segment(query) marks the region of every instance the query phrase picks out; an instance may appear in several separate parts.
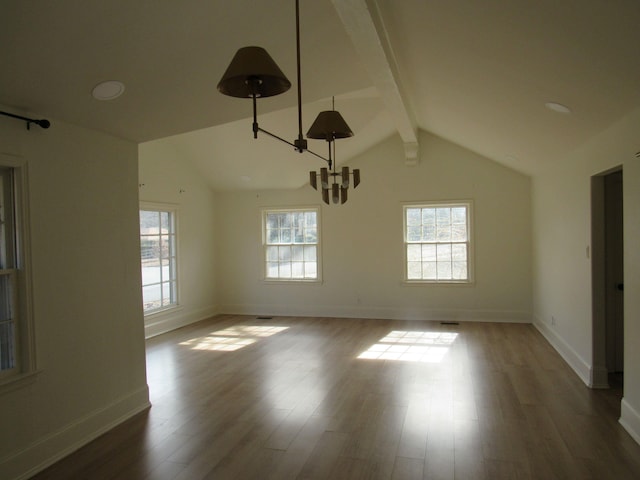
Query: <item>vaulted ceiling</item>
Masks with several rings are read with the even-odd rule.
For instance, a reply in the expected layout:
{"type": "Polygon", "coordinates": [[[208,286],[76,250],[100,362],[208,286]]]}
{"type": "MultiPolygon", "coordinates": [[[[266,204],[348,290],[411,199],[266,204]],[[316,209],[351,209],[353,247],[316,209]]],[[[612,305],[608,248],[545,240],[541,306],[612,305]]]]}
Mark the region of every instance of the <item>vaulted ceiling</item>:
{"type": "MultiPolygon", "coordinates": [[[[331,97],[356,136],[336,142],[340,163],[397,133],[405,144],[406,159],[397,165],[402,169],[419,157],[418,130],[428,131],[529,175],[557,161],[640,105],[640,2],[633,0],[300,0],[302,61],[303,123],[307,129],[319,111],[331,109],[331,97]],[[549,101],[565,105],[572,113],[559,113],[544,107],[549,101]]],[[[324,165],[312,156],[297,154],[283,144],[263,136],[254,141],[251,130],[251,101],[219,95],[215,87],[237,49],[249,45],[264,46],[295,86],[283,95],[258,100],[259,125],[292,141],[297,135],[295,35],[295,0],[191,0],[171,1],[143,0],[76,1],[0,0],[0,103],[14,110],[38,114],[61,120],[139,142],[157,141],[199,170],[215,189],[296,188],[306,182],[308,171],[324,165]],[[104,80],[119,80],[127,86],[123,95],[109,102],[93,99],[92,88],[104,80]]],[[[326,142],[310,140],[310,148],[324,154],[326,142]]]]}

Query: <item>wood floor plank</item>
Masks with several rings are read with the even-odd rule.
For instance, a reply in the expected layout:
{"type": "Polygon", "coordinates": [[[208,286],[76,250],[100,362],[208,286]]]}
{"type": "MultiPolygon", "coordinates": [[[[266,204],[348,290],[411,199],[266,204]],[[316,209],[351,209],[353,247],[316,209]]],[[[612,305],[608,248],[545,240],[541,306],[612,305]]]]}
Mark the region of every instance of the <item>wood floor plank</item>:
{"type": "Polygon", "coordinates": [[[414,480],[423,478],[424,465],[424,461],[420,459],[397,456],[392,475],[391,480],[414,480]]]}
{"type": "Polygon", "coordinates": [[[150,339],[147,343],[147,372],[152,408],[119,426],[34,477],[38,480],[99,479],[153,480],[246,479],[460,479],[469,480],[640,479],[640,447],[619,424],[621,389],[589,390],[531,325],[462,322],[458,325],[442,325],[436,322],[287,317],[267,319],[235,315],[223,315],[150,339]]]}

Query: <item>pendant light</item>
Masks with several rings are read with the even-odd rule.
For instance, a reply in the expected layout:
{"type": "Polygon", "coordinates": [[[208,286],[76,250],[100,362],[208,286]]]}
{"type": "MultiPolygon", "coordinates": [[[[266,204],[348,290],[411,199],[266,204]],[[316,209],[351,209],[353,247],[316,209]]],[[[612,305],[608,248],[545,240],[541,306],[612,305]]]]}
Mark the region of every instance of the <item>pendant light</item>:
{"type": "Polygon", "coordinates": [[[335,148],[335,139],[353,137],[353,133],[341,115],[335,109],[335,99],[332,97],[332,110],[320,112],[318,116],[307,133],[308,138],[327,140],[329,153],[328,168],[321,168],[319,175],[315,171],[310,171],[310,184],[314,189],[318,190],[317,179],[318,175],[320,180],[322,199],[326,204],[330,204],[329,196],[334,204],[344,204],[348,199],[349,177],[353,174],[353,185],[354,189],[360,184],[360,170],[355,168],[351,174],[348,167],[342,167],[341,171],[336,173],[335,148]],[[330,176],[333,182],[328,182],[330,176]]]}
{"type": "MultiPolygon", "coordinates": [[[[296,16],[296,48],[297,80],[298,136],[292,143],[260,127],[257,118],[257,99],[281,94],[290,89],[291,83],[265,49],[255,46],[244,47],[238,50],[232,60],[217,86],[218,91],[225,95],[240,98],[251,98],[253,105],[253,136],[257,139],[259,131],[267,135],[291,146],[300,153],[307,152],[327,162],[330,170],[333,166],[333,172],[329,175],[343,175],[335,172],[335,167],[332,161],[332,148],[335,139],[351,137],[353,133],[339,113],[334,110],[320,113],[312,125],[307,136],[314,139],[318,138],[327,140],[329,144],[329,159],[308,149],[308,144],[302,133],[302,96],[300,58],[300,39],[299,0],[295,0],[296,16]]],[[[356,175],[354,170],[354,188],[356,175]]],[[[346,192],[344,198],[343,204],[346,199],[346,192]]]]}

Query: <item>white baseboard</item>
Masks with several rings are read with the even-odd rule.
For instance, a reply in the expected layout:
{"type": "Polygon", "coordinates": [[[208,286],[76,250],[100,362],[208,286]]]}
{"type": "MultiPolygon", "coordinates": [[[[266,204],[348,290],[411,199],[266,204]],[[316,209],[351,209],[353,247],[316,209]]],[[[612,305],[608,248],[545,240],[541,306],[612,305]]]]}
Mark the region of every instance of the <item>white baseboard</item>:
{"type": "Polygon", "coordinates": [[[531,316],[530,312],[491,310],[437,309],[429,309],[413,307],[377,307],[355,306],[281,305],[267,305],[227,304],[219,306],[219,313],[242,315],[295,316],[316,317],[357,318],[403,320],[454,321],[466,321],[520,323],[531,323],[531,316]]]}
{"type": "Polygon", "coordinates": [[[188,325],[214,316],[218,314],[218,307],[214,305],[204,308],[192,311],[186,311],[180,307],[164,311],[145,317],[145,338],[150,338],[188,325]]]}
{"type": "Polygon", "coordinates": [[[591,367],[565,340],[546,324],[534,316],[533,324],[536,328],[567,363],[584,383],[591,388],[597,388],[593,383],[593,377],[594,373],[591,367]]]}
{"type": "Polygon", "coordinates": [[[623,398],[621,402],[621,415],[619,422],[638,444],[640,444],[640,413],[635,409],[623,398]]]}
{"type": "Polygon", "coordinates": [[[84,416],[61,428],[39,439],[27,448],[12,453],[0,460],[0,472],[3,472],[2,478],[20,480],[27,479],[80,448],[128,419],[150,407],[147,385],[111,403],[84,416]]]}

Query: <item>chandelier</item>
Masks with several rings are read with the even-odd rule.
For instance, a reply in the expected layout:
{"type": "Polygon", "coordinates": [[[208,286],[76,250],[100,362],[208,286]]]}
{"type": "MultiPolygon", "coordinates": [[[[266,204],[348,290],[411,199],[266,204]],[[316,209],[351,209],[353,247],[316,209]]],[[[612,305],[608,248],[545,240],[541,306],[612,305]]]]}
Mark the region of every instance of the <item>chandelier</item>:
{"type": "MultiPolygon", "coordinates": [[[[260,132],[291,146],[299,153],[307,152],[327,162],[329,168],[321,168],[319,175],[323,202],[329,204],[329,189],[334,203],[345,203],[347,199],[347,190],[349,186],[349,177],[353,174],[353,188],[357,187],[360,182],[359,170],[355,169],[351,174],[347,166],[336,172],[335,165],[335,139],[353,137],[353,133],[341,115],[335,110],[321,112],[313,123],[307,134],[307,138],[327,140],[329,151],[328,158],[309,150],[307,141],[302,132],[302,89],[301,82],[299,0],[296,0],[296,48],[297,84],[298,137],[292,142],[260,127],[257,118],[257,99],[281,94],[290,89],[291,83],[265,49],[257,46],[242,47],[238,50],[217,86],[219,92],[232,97],[253,99],[253,136],[256,140],[260,132]],[[330,176],[334,182],[329,182],[330,176]]],[[[310,172],[310,185],[317,190],[317,172],[310,172]]]]}
{"type": "Polygon", "coordinates": [[[360,184],[360,170],[355,168],[351,174],[348,167],[342,167],[340,172],[336,172],[335,157],[335,140],[341,138],[347,138],[354,135],[339,112],[335,111],[334,99],[332,99],[332,110],[320,112],[318,116],[308,131],[307,136],[309,138],[326,140],[328,144],[328,168],[321,168],[319,175],[314,171],[310,171],[310,184],[314,189],[318,190],[317,178],[320,177],[321,192],[323,201],[329,205],[329,193],[334,204],[340,203],[344,204],[348,199],[349,177],[353,174],[353,185],[354,189],[360,184]],[[332,182],[328,181],[331,176],[332,182]]]}

